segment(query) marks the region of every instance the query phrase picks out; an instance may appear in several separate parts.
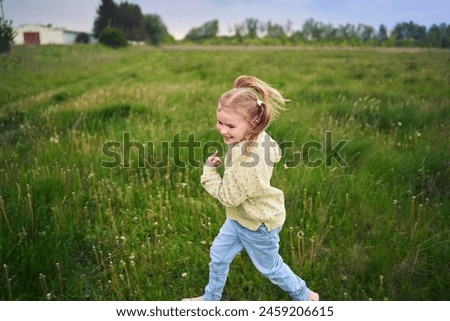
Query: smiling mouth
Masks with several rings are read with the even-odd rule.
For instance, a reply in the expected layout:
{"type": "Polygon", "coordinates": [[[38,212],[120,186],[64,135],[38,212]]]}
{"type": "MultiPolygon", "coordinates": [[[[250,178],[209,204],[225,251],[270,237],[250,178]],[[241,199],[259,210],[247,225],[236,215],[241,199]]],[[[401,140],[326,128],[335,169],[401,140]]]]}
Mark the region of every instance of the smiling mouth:
{"type": "Polygon", "coordinates": [[[231,136],[223,136],[223,140],[228,143],[228,141],[229,143],[231,139],[232,141],[233,137],[231,136]]]}

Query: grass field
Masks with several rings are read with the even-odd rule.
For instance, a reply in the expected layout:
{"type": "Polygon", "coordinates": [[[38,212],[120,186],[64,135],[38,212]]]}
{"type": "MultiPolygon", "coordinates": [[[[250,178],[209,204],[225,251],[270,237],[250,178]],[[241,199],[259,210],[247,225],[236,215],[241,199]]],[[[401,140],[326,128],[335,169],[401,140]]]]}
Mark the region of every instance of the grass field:
{"type": "MultiPolygon", "coordinates": [[[[205,159],[209,148],[222,141],[215,129],[215,106],[218,98],[240,74],[254,75],[274,85],[292,102],[267,131],[284,147],[284,156],[274,172],[273,185],[285,191],[287,220],[281,233],[280,251],[285,261],[325,300],[450,300],[449,188],[450,176],[450,52],[441,50],[314,49],[202,48],[166,48],[132,47],[116,51],[98,46],[42,46],[38,47],[14,47],[10,55],[0,55],[0,300],[175,300],[201,294],[208,277],[209,247],[224,220],[224,209],[202,189],[199,181],[202,169],[196,163],[205,159]],[[203,147],[177,150],[170,145],[178,137],[183,142],[193,137],[203,147]],[[110,166],[112,152],[121,156],[119,166],[110,166]],[[105,143],[115,141],[115,149],[105,149],[105,143]],[[329,148],[346,141],[338,151],[329,148]],[[308,157],[305,146],[314,146],[308,157]],[[337,160],[340,155],[348,166],[337,160]]],[[[257,273],[246,254],[242,253],[233,262],[224,296],[224,300],[290,300],[286,294],[257,273]]]]}

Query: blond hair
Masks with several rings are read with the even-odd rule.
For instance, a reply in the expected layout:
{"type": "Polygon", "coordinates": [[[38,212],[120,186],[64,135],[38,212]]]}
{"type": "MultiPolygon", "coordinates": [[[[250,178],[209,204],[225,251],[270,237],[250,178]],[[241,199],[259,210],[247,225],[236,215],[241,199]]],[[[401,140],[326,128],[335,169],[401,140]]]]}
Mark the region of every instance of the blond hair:
{"type": "Polygon", "coordinates": [[[250,128],[246,136],[246,141],[252,141],[264,130],[269,126],[271,121],[277,117],[280,111],[285,109],[285,104],[288,100],[283,97],[278,90],[261,80],[255,77],[243,75],[237,78],[233,84],[234,88],[224,94],[219,98],[218,105],[218,111],[222,108],[229,108],[241,113],[250,124],[250,128]]]}

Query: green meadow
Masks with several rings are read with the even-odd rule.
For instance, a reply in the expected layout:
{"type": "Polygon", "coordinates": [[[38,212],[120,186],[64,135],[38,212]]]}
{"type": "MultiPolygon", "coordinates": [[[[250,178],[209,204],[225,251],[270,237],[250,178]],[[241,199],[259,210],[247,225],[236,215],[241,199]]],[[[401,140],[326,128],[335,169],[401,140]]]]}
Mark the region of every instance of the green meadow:
{"type": "MultiPolygon", "coordinates": [[[[94,45],[15,47],[0,58],[0,300],[179,300],[185,297],[201,295],[208,278],[209,248],[225,218],[222,206],[205,192],[200,184],[201,164],[215,147],[223,157],[224,146],[215,128],[215,108],[219,96],[230,88],[234,79],[241,74],[256,76],[277,87],[289,101],[287,108],[267,130],[283,147],[283,158],[274,171],[272,184],[285,192],[287,219],[281,232],[280,252],[285,261],[325,300],[450,300],[450,184],[450,52],[445,50],[392,49],[221,47],[169,47],[156,49],[145,46],[114,50],[94,45]],[[177,139],[183,143],[176,149],[177,139]]],[[[246,254],[242,253],[233,261],[223,300],[289,300],[288,296],[258,273],[246,254]]]]}

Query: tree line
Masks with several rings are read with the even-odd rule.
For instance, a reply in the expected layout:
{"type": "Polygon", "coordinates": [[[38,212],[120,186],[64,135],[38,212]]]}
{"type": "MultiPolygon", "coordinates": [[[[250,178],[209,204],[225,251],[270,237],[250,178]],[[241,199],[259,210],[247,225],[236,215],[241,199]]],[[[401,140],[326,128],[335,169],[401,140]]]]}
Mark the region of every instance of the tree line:
{"type": "MultiPolygon", "coordinates": [[[[450,48],[450,24],[443,23],[433,24],[430,28],[411,22],[398,22],[390,32],[383,23],[377,28],[361,23],[356,25],[348,23],[336,26],[311,19],[307,19],[303,24],[300,30],[294,30],[291,20],[283,25],[269,21],[265,22],[254,18],[247,18],[243,22],[235,24],[230,30],[230,36],[219,36],[219,20],[208,21],[202,25],[191,29],[186,35],[182,42],[188,42],[208,44],[269,44],[274,45],[279,44],[286,45],[319,44],[361,46],[405,46],[450,48]]],[[[158,45],[162,43],[173,42],[174,38],[169,34],[166,26],[158,14],[142,14],[139,5],[123,2],[117,4],[112,0],[101,0],[94,24],[94,34],[98,39],[105,28],[115,28],[123,32],[125,38],[130,41],[147,41],[154,45],[158,45]]]]}
{"type": "Polygon", "coordinates": [[[320,22],[310,18],[305,21],[300,30],[293,30],[291,20],[284,25],[270,22],[263,22],[254,18],[247,18],[244,22],[235,24],[232,36],[218,36],[219,24],[218,20],[209,21],[199,27],[191,29],[187,34],[184,41],[205,43],[258,44],[281,44],[285,45],[318,44],[344,45],[359,46],[365,45],[372,46],[427,47],[450,48],[450,24],[443,23],[439,24],[433,24],[429,29],[412,21],[397,23],[390,32],[383,23],[377,29],[362,23],[355,25],[349,23],[337,26],[320,22]]]}

